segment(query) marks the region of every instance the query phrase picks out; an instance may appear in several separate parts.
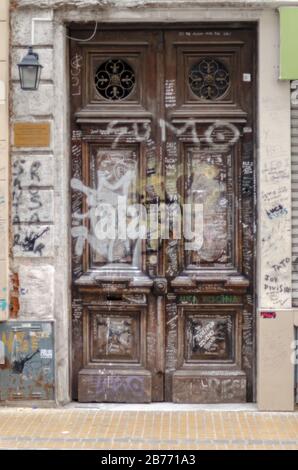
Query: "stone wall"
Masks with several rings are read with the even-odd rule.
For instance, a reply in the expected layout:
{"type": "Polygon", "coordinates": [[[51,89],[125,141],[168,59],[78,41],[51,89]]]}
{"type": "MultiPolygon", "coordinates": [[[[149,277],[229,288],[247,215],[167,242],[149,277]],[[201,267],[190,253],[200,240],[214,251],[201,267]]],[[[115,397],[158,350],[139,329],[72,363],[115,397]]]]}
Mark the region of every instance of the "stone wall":
{"type": "Polygon", "coordinates": [[[68,318],[69,312],[68,299],[69,295],[68,220],[68,182],[65,174],[69,155],[60,142],[68,140],[67,123],[67,114],[63,111],[62,104],[67,94],[66,87],[67,78],[65,74],[58,86],[54,86],[57,74],[62,71],[60,63],[67,58],[63,45],[65,38],[58,39],[54,52],[54,35],[55,25],[52,19],[52,12],[48,10],[30,9],[16,9],[12,4],[11,19],[11,78],[11,156],[12,178],[11,182],[12,246],[13,256],[11,266],[13,289],[12,315],[17,321],[30,320],[55,320],[56,378],[56,397],[61,403],[69,400],[68,382],[69,372],[68,360],[69,356],[69,329],[68,318]],[[50,127],[50,143],[48,147],[15,147],[14,142],[14,124],[19,122],[49,123],[50,127]],[[38,91],[23,91],[20,86],[18,75],[17,64],[26,53],[33,39],[34,52],[39,53],[39,58],[43,68],[40,85],[38,91]],[[59,70],[55,71],[54,63],[59,70]]]}

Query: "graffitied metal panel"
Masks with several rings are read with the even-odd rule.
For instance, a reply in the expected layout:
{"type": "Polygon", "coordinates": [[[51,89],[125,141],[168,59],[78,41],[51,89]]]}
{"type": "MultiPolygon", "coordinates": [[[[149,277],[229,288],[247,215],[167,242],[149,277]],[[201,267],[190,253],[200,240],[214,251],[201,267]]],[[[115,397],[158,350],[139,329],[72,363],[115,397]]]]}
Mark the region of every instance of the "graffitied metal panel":
{"type": "Polygon", "coordinates": [[[0,325],[0,400],[32,399],[49,400],[54,400],[54,353],[53,324],[50,322],[8,322],[0,325]]]}

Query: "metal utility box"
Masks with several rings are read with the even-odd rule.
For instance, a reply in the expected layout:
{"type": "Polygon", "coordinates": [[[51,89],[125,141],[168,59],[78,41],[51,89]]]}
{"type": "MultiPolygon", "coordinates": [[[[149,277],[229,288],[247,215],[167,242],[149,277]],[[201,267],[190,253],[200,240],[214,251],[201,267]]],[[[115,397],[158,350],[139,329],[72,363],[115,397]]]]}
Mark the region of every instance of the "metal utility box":
{"type": "Polygon", "coordinates": [[[0,323],[0,401],[11,400],[24,400],[28,399],[33,400],[54,400],[54,349],[53,326],[52,322],[11,322],[0,323]]]}

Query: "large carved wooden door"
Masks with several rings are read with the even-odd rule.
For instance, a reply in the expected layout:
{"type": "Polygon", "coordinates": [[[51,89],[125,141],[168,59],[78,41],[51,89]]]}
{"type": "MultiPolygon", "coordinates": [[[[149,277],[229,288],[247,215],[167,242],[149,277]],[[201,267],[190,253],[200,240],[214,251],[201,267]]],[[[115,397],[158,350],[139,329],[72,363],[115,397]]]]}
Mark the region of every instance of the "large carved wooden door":
{"type": "Polygon", "coordinates": [[[70,27],[70,35],[82,41],[70,41],[70,72],[72,139],[71,161],[72,249],[72,368],[73,398],[83,402],[135,402],[166,401],[202,403],[252,401],[254,394],[253,240],[254,236],[253,95],[255,77],[253,64],[254,30],[221,27],[169,29],[102,28],[88,41],[92,32],[89,27],[70,27]]]}

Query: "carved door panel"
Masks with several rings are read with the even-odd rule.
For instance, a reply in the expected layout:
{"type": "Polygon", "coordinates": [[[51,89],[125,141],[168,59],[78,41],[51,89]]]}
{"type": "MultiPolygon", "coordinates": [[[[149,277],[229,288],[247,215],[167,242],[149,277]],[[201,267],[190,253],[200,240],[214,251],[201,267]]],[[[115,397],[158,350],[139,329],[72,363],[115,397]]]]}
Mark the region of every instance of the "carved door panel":
{"type": "MultiPolygon", "coordinates": [[[[134,224],[137,216],[143,217],[142,212],[151,201],[155,201],[158,187],[156,179],[161,167],[157,154],[159,134],[157,130],[160,87],[159,77],[160,61],[159,45],[161,36],[160,32],[122,31],[114,30],[99,31],[93,41],[71,42],[72,142],[72,220],[73,286],[72,290],[73,304],[72,317],[73,339],[73,398],[80,401],[139,402],[159,401],[164,399],[164,339],[161,309],[154,291],[162,254],[158,250],[158,241],[150,243],[134,224]]],[[[71,31],[72,36],[84,39],[90,36],[90,31],[82,29],[71,31]]]]}
{"type": "Polygon", "coordinates": [[[165,153],[166,197],[168,203],[184,206],[184,215],[189,205],[192,216],[184,225],[184,237],[179,240],[166,242],[166,275],[170,280],[170,287],[166,302],[166,399],[178,402],[239,402],[253,399],[253,251],[254,223],[253,200],[253,116],[252,112],[254,76],[252,55],[254,36],[252,31],[217,29],[169,31],[165,34],[165,63],[166,123],[164,135],[165,153]]]}
{"type": "Polygon", "coordinates": [[[222,402],[251,400],[253,396],[253,172],[253,63],[252,59],[253,31],[220,29],[167,30],[102,28],[90,42],[85,40],[91,36],[88,26],[70,28],[70,35],[82,40],[70,41],[70,75],[72,139],[71,158],[72,316],[72,380],[73,398],[85,402],[146,402],[163,400],[181,402],[222,402]]]}

